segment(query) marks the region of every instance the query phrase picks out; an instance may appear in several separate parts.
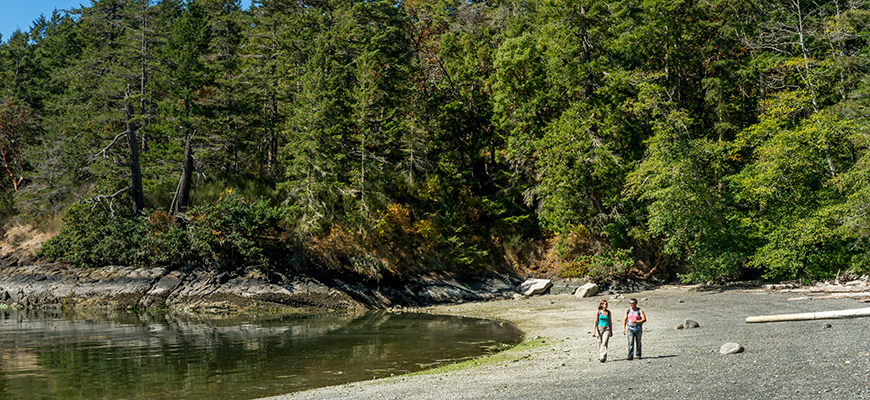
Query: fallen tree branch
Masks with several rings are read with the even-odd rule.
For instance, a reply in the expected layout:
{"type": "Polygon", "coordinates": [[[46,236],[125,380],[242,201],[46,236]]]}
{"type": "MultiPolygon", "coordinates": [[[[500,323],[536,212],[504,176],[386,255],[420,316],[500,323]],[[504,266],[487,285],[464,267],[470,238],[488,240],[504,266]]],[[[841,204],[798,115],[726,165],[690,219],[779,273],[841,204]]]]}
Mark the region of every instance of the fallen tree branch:
{"type": "Polygon", "coordinates": [[[845,318],[866,317],[870,316],[870,308],[865,308],[861,309],[856,309],[810,313],[788,314],[757,316],[746,317],[745,323],[757,323],[769,322],[792,321],[813,320],[822,319],[838,319],[845,318]]]}

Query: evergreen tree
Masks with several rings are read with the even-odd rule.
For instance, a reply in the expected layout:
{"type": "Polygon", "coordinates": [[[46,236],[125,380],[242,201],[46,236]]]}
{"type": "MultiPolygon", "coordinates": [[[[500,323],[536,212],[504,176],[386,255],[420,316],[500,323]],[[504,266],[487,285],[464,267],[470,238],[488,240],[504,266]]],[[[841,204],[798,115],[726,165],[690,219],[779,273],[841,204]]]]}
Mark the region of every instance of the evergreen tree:
{"type": "Polygon", "coordinates": [[[89,180],[93,177],[108,178],[107,187],[96,187],[94,200],[106,199],[111,202],[117,196],[126,191],[131,191],[133,215],[140,213],[144,207],[144,201],[139,153],[138,131],[147,120],[147,115],[143,111],[146,96],[143,91],[147,77],[146,64],[148,52],[142,35],[136,35],[144,20],[141,14],[148,11],[148,1],[96,0],[91,7],[78,9],[80,30],[86,44],[81,59],[60,73],[68,83],[66,93],[58,98],[54,106],[58,114],[51,127],[54,138],[77,138],[64,144],[64,153],[73,160],[87,160],[97,156],[111,163],[85,164],[80,161],[69,162],[78,180],[89,180]],[[114,146],[126,142],[127,151],[119,153],[114,146]],[[127,169],[127,174],[119,172],[120,168],[127,169]],[[120,181],[128,181],[125,186],[120,181]]]}

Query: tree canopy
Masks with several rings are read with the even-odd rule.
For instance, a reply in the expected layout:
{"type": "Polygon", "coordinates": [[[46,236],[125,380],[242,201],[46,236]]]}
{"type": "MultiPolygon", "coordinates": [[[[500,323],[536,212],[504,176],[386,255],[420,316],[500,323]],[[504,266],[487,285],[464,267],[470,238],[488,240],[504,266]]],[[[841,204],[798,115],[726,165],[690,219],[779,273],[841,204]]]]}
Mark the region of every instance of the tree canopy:
{"type": "Polygon", "coordinates": [[[812,1],[654,0],[571,1],[551,0],[255,1],[246,9],[236,0],[91,0],[90,5],[36,19],[28,31],[17,31],[0,45],[0,199],[3,220],[42,223],[63,218],[61,233],[44,246],[41,257],[90,267],[115,263],[177,267],[199,263],[206,267],[325,268],[379,280],[386,274],[514,268],[613,278],[662,272],[689,281],[738,278],[813,279],[870,272],[870,147],[867,112],[870,62],[870,8],[865,0],[812,1]]]}

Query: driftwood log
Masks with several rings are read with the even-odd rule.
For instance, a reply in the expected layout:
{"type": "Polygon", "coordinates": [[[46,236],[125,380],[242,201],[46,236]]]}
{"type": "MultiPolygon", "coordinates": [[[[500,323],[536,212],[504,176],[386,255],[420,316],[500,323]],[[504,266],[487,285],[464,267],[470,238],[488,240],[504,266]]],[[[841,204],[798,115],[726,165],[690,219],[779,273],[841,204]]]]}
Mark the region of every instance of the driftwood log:
{"type": "Polygon", "coordinates": [[[820,295],[823,293],[819,293],[819,295],[809,296],[803,296],[786,299],[790,301],[801,300],[825,299],[848,298],[859,299],[863,299],[870,298],[870,292],[858,292],[854,293],[836,293],[820,295]]]}
{"type": "Polygon", "coordinates": [[[864,308],[860,309],[856,309],[833,311],[809,313],[787,314],[746,317],[746,323],[758,323],[769,322],[792,321],[811,320],[824,319],[838,319],[845,318],[866,317],[870,316],[870,308],[864,308]]]}
{"type": "Polygon", "coordinates": [[[866,285],[856,285],[852,286],[834,286],[812,287],[807,288],[785,289],[780,290],[781,293],[847,293],[866,292],[870,291],[870,287],[866,285]]]}

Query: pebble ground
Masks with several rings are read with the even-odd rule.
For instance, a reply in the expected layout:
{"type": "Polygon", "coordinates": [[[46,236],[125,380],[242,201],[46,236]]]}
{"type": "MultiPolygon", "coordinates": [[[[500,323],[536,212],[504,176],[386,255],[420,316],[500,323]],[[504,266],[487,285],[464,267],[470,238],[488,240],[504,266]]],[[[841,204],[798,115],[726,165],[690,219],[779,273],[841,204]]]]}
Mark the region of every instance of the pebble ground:
{"type": "Polygon", "coordinates": [[[870,318],[839,319],[748,324],[744,320],[749,316],[868,308],[870,304],[848,299],[789,301],[795,295],[754,289],[706,290],[695,287],[668,286],[648,291],[625,294],[623,299],[611,294],[579,299],[569,295],[552,295],[521,299],[431,307],[419,311],[511,321],[526,333],[526,340],[544,340],[544,345],[531,348],[507,350],[505,360],[450,372],[386,378],[287,394],[269,399],[523,399],[733,399],[870,399],[870,318]],[[622,333],[622,319],[630,297],[636,298],[648,317],[643,338],[644,356],[642,360],[626,360],[627,342],[622,333]],[[607,298],[616,320],[607,363],[597,361],[597,341],[591,335],[597,303],[607,298]],[[739,342],[746,350],[739,354],[722,355],[717,351],[726,342],[739,342]],[[688,318],[698,321],[700,328],[679,330],[674,328],[688,318]]]}

